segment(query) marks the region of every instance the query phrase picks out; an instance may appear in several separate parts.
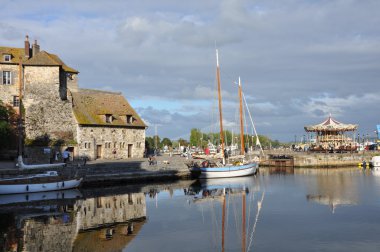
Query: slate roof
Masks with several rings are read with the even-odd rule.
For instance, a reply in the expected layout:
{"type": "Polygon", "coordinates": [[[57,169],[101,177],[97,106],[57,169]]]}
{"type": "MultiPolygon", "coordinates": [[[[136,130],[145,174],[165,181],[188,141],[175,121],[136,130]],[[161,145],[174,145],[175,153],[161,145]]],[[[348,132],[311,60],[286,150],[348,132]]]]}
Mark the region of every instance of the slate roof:
{"type": "Polygon", "coordinates": [[[19,58],[21,55],[23,65],[42,66],[61,66],[64,71],[72,73],[78,73],[78,71],[66,65],[57,55],[48,53],[45,51],[41,51],[32,57],[28,59],[25,58],[25,52],[24,48],[22,48],[0,47],[0,63],[8,63],[19,64],[19,58]],[[11,62],[5,62],[4,59],[3,55],[6,55],[4,54],[8,54],[12,55],[11,62]]]}
{"type": "Polygon", "coordinates": [[[136,112],[120,92],[111,92],[88,89],[79,89],[78,91],[72,92],[73,102],[73,110],[78,124],[82,125],[105,126],[111,126],[139,128],[146,128],[147,126],[136,112]],[[130,115],[134,118],[132,123],[127,123],[126,119],[126,115],[130,115]],[[112,122],[105,122],[105,115],[112,115],[112,122]]]}
{"type": "Polygon", "coordinates": [[[356,124],[345,124],[338,121],[332,118],[331,115],[327,118],[327,119],[319,124],[315,125],[305,126],[305,131],[309,132],[328,131],[353,131],[357,129],[358,125],[356,124]]]}

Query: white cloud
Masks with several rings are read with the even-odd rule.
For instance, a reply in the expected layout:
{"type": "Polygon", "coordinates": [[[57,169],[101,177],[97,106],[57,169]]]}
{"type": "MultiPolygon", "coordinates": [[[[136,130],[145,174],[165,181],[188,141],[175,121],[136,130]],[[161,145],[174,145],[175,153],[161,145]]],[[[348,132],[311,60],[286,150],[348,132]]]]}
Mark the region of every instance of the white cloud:
{"type": "Polygon", "coordinates": [[[79,86],[87,88],[109,89],[123,92],[129,100],[141,100],[138,106],[147,122],[162,124],[161,132],[167,131],[167,136],[183,135],[193,127],[203,128],[213,103],[215,84],[215,44],[220,50],[223,95],[226,120],[234,119],[236,95],[236,87],[231,84],[238,76],[242,77],[245,95],[253,97],[252,112],[260,132],[286,139],[293,138],[296,130],[302,131],[304,123],[331,112],[341,116],[348,121],[362,120],[361,129],[370,130],[376,123],[374,117],[364,118],[379,102],[376,96],[380,95],[380,30],[380,1],[345,0],[329,1],[287,0],[282,1],[272,0],[175,1],[171,0],[155,1],[144,0],[138,1],[69,1],[62,2],[43,0],[38,4],[25,0],[21,1],[8,1],[2,6],[3,10],[0,20],[0,46],[22,47],[25,34],[38,39],[42,49],[57,54],[69,65],[79,70],[79,86]]]}

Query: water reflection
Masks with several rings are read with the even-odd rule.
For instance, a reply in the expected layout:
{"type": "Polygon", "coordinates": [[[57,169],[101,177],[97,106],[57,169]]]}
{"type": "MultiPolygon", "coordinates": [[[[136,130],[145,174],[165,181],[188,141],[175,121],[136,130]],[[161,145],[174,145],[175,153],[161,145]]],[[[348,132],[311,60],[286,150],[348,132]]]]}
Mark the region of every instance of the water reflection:
{"type": "Polygon", "coordinates": [[[379,199],[380,181],[377,170],[343,169],[296,169],[292,170],[276,169],[262,169],[257,177],[184,181],[168,183],[95,188],[41,194],[9,196],[0,197],[0,251],[208,251],[377,251],[380,244],[378,237],[380,230],[380,203],[379,199]]]}
{"type": "Polygon", "coordinates": [[[255,177],[243,177],[239,178],[219,179],[200,180],[193,184],[189,190],[185,191],[185,194],[193,196],[192,202],[202,208],[202,216],[204,224],[211,221],[213,226],[212,231],[212,239],[209,241],[213,241],[212,248],[220,251],[241,249],[243,251],[249,251],[253,245],[254,236],[265,195],[265,191],[260,191],[260,185],[255,177]],[[211,208],[212,210],[209,216],[204,215],[203,208],[211,208]],[[205,220],[207,217],[209,221],[205,220]]]}
{"type": "Polygon", "coordinates": [[[345,206],[350,205],[356,205],[358,202],[358,184],[359,182],[357,178],[360,171],[357,169],[320,169],[312,171],[304,169],[299,171],[299,173],[307,172],[307,174],[312,174],[313,171],[316,175],[314,180],[310,183],[308,183],[308,194],[306,195],[306,199],[311,202],[315,202],[319,204],[325,205],[329,207],[332,213],[335,213],[337,207],[345,206]]]}
{"type": "Polygon", "coordinates": [[[130,193],[121,195],[101,196],[90,198],[84,198],[78,190],[69,190],[50,193],[40,193],[24,195],[4,195],[1,199],[0,211],[4,213],[0,216],[2,220],[8,219],[7,223],[1,223],[1,235],[3,239],[0,244],[1,251],[101,251],[120,251],[133,239],[145,222],[146,214],[145,193],[130,193]]]}

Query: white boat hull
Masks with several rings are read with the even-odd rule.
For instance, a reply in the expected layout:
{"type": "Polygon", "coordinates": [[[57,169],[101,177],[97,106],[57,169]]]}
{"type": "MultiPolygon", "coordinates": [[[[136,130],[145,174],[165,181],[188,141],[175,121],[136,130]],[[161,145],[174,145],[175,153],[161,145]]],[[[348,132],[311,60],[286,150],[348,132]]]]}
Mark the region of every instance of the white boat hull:
{"type": "Polygon", "coordinates": [[[20,184],[8,184],[0,185],[0,194],[9,194],[26,193],[41,192],[52,191],[69,189],[76,188],[81,184],[82,180],[82,178],[78,179],[72,179],[64,180],[53,182],[46,183],[30,184],[26,183],[20,184]]]}
{"type": "Polygon", "coordinates": [[[374,156],[373,158],[372,156],[371,163],[373,167],[377,167],[380,168],[380,156],[374,156]]]}
{"type": "Polygon", "coordinates": [[[195,174],[199,173],[199,178],[225,178],[236,177],[249,176],[255,174],[256,174],[257,171],[259,166],[257,162],[253,162],[248,164],[236,166],[213,167],[201,168],[193,168],[192,167],[191,172],[195,174]]]}
{"type": "Polygon", "coordinates": [[[23,159],[22,156],[18,156],[18,165],[19,169],[23,170],[26,169],[35,169],[52,168],[56,168],[66,166],[66,164],[64,163],[46,164],[42,164],[28,165],[23,163],[23,159]]]}

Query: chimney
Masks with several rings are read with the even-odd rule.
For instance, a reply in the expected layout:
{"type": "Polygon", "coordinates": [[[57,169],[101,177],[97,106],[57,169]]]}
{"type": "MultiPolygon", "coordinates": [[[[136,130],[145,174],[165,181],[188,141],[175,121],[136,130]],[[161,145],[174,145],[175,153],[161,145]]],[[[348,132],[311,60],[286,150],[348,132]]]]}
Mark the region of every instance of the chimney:
{"type": "Polygon", "coordinates": [[[34,44],[32,46],[32,57],[36,55],[36,54],[40,52],[40,47],[37,43],[37,40],[35,40],[34,44]]]}
{"type": "Polygon", "coordinates": [[[25,42],[25,58],[29,59],[30,57],[30,46],[29,39],[28,35],[26,35],[25,42]]]}

